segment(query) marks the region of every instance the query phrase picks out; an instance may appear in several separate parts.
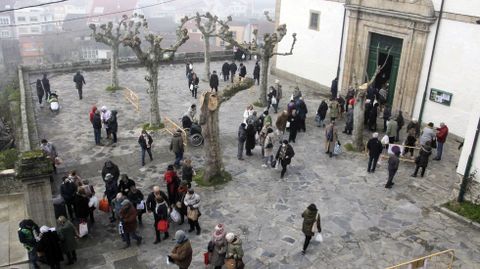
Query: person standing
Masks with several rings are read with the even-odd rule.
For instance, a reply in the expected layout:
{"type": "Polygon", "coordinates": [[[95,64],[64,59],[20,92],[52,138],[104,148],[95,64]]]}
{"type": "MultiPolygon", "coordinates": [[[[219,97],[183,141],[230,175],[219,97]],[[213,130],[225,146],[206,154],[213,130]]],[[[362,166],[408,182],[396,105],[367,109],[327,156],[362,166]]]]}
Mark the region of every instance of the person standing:
{"type": "Polygon", "coordinates": [[[437,128],[436,138],[437,143],[436,156],[433,160],[441,160],[442,155],[443,151],[443,147],[445,142],[448,135],[449,130],[447,126],[443,123],[444,122],[440,123],[440,128],[437,128]]]}
{"type": "Polygon", "coordinates": [[[104,167],[102,169],[101,176],[102,174],[102,178],[105,182],[107,180],[106,178],[107,174],[109,174],[110,173],[113,180],[117,183],[120,176],[120,172],[118,166],[111,161],[112,160],[108,160],[104,163],[104,167]]]}
{"type": "Polygon", "coordinates": [[[376,132],[372,134],[372,138],[368,141],[367,145],[367,149],[369,153],[369,158],[367,172],[370,173],[374,173],[375,171],[376,165],[380,156],[380,155],[383,150],[383,146],[381,142],[379,141],[377,132],[376,132]]]}
{"type": "Polygon", "coordinates": [[[175,159],[174,163],[175,167],[179,168],[180,166],[180,162],[183,158],[184,148],[184,143],[182,135],[182,131],[181,129],[177,129],[177,130],[173,135],[170,145],[170,151],[172,151],[175,155],[175,159]]]}
{"type": "Polygon", "coordinates": [[[239,79],[239,81],[240,81],[245,78],[245,77],[247,73],[247,71],[245,65],[242,63],[240,63],[239,79]]]}
{"type": "Polygon", "coordinates": [[[396,119],[397,123],[397,129],[395,141],[396,142],[400,141],[400,131],[404,125],[405,123],[404,118],[402,112],[403,111],[399,111],[399,112],[396,119]]]}
{"type": "Polygon", "coordinates": [[[42,139],[41,142],[40,148],[46,157],[50,159],[52,163],[54,172],[55,174],[57,173],[56,166],[56,159],[58,156],[55,146],[54,147],[53,143],[48,142],[46,139],[42,139]]]}
{"type": "Polygon", "coordinates": [[[211,240],[209,243],[209,263],[216,269],[222,269],[222,267],[225,263],[225,259],[227,248],[227,242],[225,237],[226,235],[225,228],[223,224],[217,224],[214,229],[211,240]]]}
{"type": "Polygon", "coordinates": [[[187,236],[183,230],[178,230],[175,234],[175,238],[176,244],[169,256],[168,254],[168,259],[177,265],[178,265],[179,269],[188,269],[191,263],[193,253],[191,245],[189,240],[187,236]]]}
{"type": "Polygon", "coordinates": [[[151,161],[153,161],[152,153],[151,151],[151,147],[153,143],[153,141],[152,137],[148,134],[146,130],[142,130],[141,134],[138,139],[138,142],[141,148],[141,163],[143,167],[145,164],[145,153],[147,152],[149,156],[151,161]]]}
{"type": "Polygon", "coordinates": [[[331,97],[332,99],[336,99],[337,98],[338,90],[338,77],[337,77],[332,81],[331,86],[331,97]]]}
{"type": "Polygon", "coordinates": [[[244,269],[245,267],[243,260],[244,253],[242,245],[242,240],[237,236],[233,233],[227,233],[225,237],[226,237],[227,245],[227,251],[226,258],[229,259],[233,259],[235,264],[235,266],[230,268],[240,269],[244,269]]]}
{"type": "Polygon", "coordinates": [[[129,193],[132,186],[135,186],[135,182],[131,179],[129,178],[127,174],[122,174],[118,185],[118,191],[122,193],[126,197],[129,193]]]}
{"type": "Polygon", "coordinates": [[[247,156],[251,156],[254,155],[250,152],[254,149],[256,141],[255,140],[256,129],[254,123],[255,125],[255,120],[253,123],[249,123],[247,126],[246,131],[246,141],[245,146],[246,154],[247,156]]]}
{"type": "Polygon", "coordinates": [[[283,141],[278,150],[277,151],[275,159],[280,162],[280,164],[282,167],[281,174],[281,178],[283,178],[286,172],[287,168],[287,166],[291,163],[291,159],[294,157],[295,153],[292,146],[291,146],[287,140],[283,140],[283,141]]]}
{"type": "Polygon", "coordinates": [[[85,79],[84,79],[83,75],[81,75],[80,71],[77,71],[76,75],[74,76],[73,81],[75,83],[76,87],[79,97],[80,100],[82,100],[82,91],[83,85],[86,85],[85,79]]]}
{"type": "Polygon", "coordinates": [[[94,113],[92,120],[92,125],[94,133],[95,145],[99,146],[103,146],[103,144],[101,142],[101,133],[102,123],[100,113],[100,111],[96,110],[94,113]]]}
{"type": "Polygon", "coordinates": [[[295,143],[296,138],[298,130],[301,126],[301,122],[299,114],[298,115],[297,110],[294,109],[290,115],[289,114],[288,121],[290,122],[289,129],[289,137],[288,142],[292,142],[295,143]]]}
{"type": "Polygon", "coordinates": [[[326,144],[326,154],[329,154],[329,157],[333,157],[333,152],[338,139],[337,129],[335,125],[335,121],[331,121],[331,123],[327,126],[325,130],[326,144]]]}
{"type": "Polygon", "coordinates": [[[270,86],[267,95],[267,107],[266,111],[269,111],[271,105],[274,109],[275,113],[276,113],[278,106],[278,101],[276,98],[277,92],[276,94],[276,89],[272,86],[270,86]]]}
{"type": "Polygon", "coordinates": [[[328,110],[328,106],[326,100],[322,100],[322,101],[317,110],[316,119],[318,128],[319,127],[325,127],[324,121],[326,117],[326,114],[328,110]]]}
{"type": "Polygon", "coordinates": [[[388,178],[385,188],[392,188],[392,187],[394,184],[393,179],[397,171],[399,166],[399,162],[400,150],[397,149],[397,148],[393,148],[395,149],[394,154],[389,157],[388,164],[388,178]]]}
{"type": "Polygon", "coordinates": [[[314,236],[314,225],[315,225],[318,232],[320,233],[322,229],[321,228],[321,222],[320,215],[317,208],[315,204],[310,204],[302,214],[303,222],[302,227],[302,231],[305,235],[305,239],[302,251],[302,255],[305,255],[305,253],[310,242],[312,237],[314,236]]]}
{"type": "Polygon", "coordinates": [[[50,98],[51,92],[49,80],[46,73],[44,73],[41,82],[42,87],[45,93],[45,101],[48,101],[49,96],[50,98]]]}
{"type": "Polygon", "coordinates": [[[62,250],[60,246],[60,239],[56,231],[53,230],[46,226],[42,226],[40,229],[40,241],[38,242],[38,246],[37,251],[43,254],[45,258],[46,262],[50,267],[52,269],[60,269],[60,262],[63,261],[63,257],[62,250]]]}
{"type": "Polygon", "coordinates": [[[277,97],[277,108],[280,101],[283,97],[282,85],[281,85],[279,80],[277,78],[275,81],[275,87],[277,94],[276,99],[277,97]]]}
{"type": "Polygon", "coordinates": [[[227,62],[225,62],[222,66],[222,73],[224,82],[228,81],[229,80],[230,70],[230,64],[227,62]]]}
{"type": "Polygon", "coordinates": [[[118,192],[118,187],[117,182],[112,174],[108,173],[104,178],[105,186],[104,196],[103,197],[107,199],[109,203],[111,212],[110,222],[112,223],[116,221],[115,212],[113,209],[113,202],[118,192]]]}
{"type": "Polygon", "coordinates": [[[273,153],[275,142],[275,136],[272,128],[268,127],[267,129],[267,133],[265,139],[263,143],[264,155],[264,163],[261,167],[267,167],[273,163],[273,153]]]}
{"type": "Polygon", "coordinates": [[[333,121],[337,118],[340,111],[339,105],[336,99],[331,99],[329,107],[330,115],[330,120],[333,121]]]}
{"type": "Polygon", "coordinates": [[[388,120],[386,134],[389,138],[389,144],[393,144],[395,142],[395,138],[397,133],[397,123],[396,118],[395,116],[391,116],[389,122],[388,120]]]}
{"type": "Polygon", "coordinates": [[[234,61],[230,64],[229,68],[230,74],[230,78],[232,84],[234,81],[235,75],[238,68],[237,67],[237,66],[234,61]]]}
{"type": "Polygon", "coordinates": [[[353,107],[349,105],[346,117],[346,121],[345,130],[342,132],[348,135],[351,135],[353,130],[354,118],[354,112],[353,107]]]}
{"type": "Polygon", "coordinates": [[[177,199],[177,190],[179,186],[179,179],[176,172],[175,173],[174,166],[172,165],[168,165],[167,170],[164,174],[164,180],[166,184],[168,196],[168,201],[170,205],[174,205],[176,203],[177,199]]]}
{"type": "Polygon", "coordinates": [[[37,79],[36,84],[36,90],[39,103],[41,108],[43,107],[42,101],[43,99],[43,97],[45,93],[42,87],[42,84],[40,79],[37,79]]]}
{"type": "Polygon", "coordinates": [[[197,98],[197,93],[199,85],[199,79],[196,73],[194,72],[192,72],[191,77],[192,75],[191,86],[191,91],[192,97],[197,98]]]}
{"type": "Polygon", "coordinates": [[[193,180],[194,170],[192,166],[192,160],[187,158],[187,159],[184,160],[182,164],[182,172],[181,177],[182,175],[182,181],[183,181],[187,182],[191,187],[192,178],[193,180]]]}
{"type": "Polygon", "coordinates": [[[97,107],[94,105],[93,105],[90,112],[89,113],[89,118],[91,123],[93,123],[93,118],[95,114],[96,110],[97,112],[97,107]]]}
{"type": "Polygon", "coordinates": [[[377,128],[377,120],[379,108],[379,103],[375,103],[371,109],[369,113],[369,117],[368,124],[369,130],[373,132],[376,132],[377,128]]]}
{"type": "Polygon", "coordinates": [[[430,141],[427,141],[424,146],[422,144],[418,155],[415,160],[416,167],[414,173],[410,176],[415,177],[417,177],[417,174],[420,168],[422,168],[421,175],[421,177],[423,177],[425,173],[426,167],[428,166],[429,158],[431,154],[432,149],[430,145],[430,141]]]}
{"type": "Polygon", "coordinates": [[[211,89],[212,92],[214,89],[216,94],[218,91],[219,79],[217,74],[215,70],[214,70],[211,76],[210,75],[210,80],[209,82],[211,89]]]}
{"type": "Polygon", "coordinates": [[[134,205],[137,210],[137,217],[139,225],[143,225],[142,219],[142,215],[146,212],[146,208],[144,200],[144,196],[142,192],[136,188],[135,182],[132,186],[130,186],[127,198],[134,205]]]}
{"type": "Polygon", "coordinates": [[[199,208],[200,204],[200,197],[197,193],[196,194],[192,188],[190,188],[185,196],[184,201],[184,203],[187,208],[187,213],[188,221],[190,226],[189,233],[194,231],[195,229],[197,235],[200,235],[201,231],[201,229],[199,223],[200,212],[199,208]]]}
{"type": "Polygon", "coordinates": [[[141,245],[142,238],[136,234],[137,224],[137,211],[136,209],[129,200],[126,199],[121,202],[121,208],[119,212],[120,220],[123,226],[124,237],[126,244],[124,248],[130,247],[130,236],[137,241],[137,245],[141,245]]]}
{"type": "Polygon", "coordinates": [[[279,132],[283,134],[285,133],[286,125],[287,124],[289,115],[287,111],[284,110],[277,118],[276,121],[275,126],[279,132]]]}
{"type": "Polygon", "coordinates": [[[77,260],[76,250],[78,246],[76,239],[80,237],[77,230],[71,222],[67,220],[64,216],[60,216],[57,220],[57,225],[56,230],[60,240],[62,250],[66,254],[68,262],[67,265],[73,265],[77,260]]]}
{"type": "Polygon", "coordinates": [[[102,106],[101,109],[101,113],[100,115],[102,123],[105,128],[107,136],[107,139],[110,139],[110,131],[108,127],[108,120],[110,119],[111,115],[111,111],[107,109],[107,107],[106,106],[102,106]]]}
{"type": "Polygon", "coordinates": [[[85,189],[81,188],[80,187],[77,191],[76,195],[74,197],[74,203],[75,215],[78,220],[80,223],[84,222],[86,223],[90,214],[89,199],[86,194],[85,189]]]}
{"type": "Polygon", "coordinates": [[[77,210],[74,210],[75,198],[77,190],[77,187],[75,183],[69,177],[65,177],[60,187],[60,193],[62,197],[65,202],[70,220],[74,220],[74,212],[77,210]]]}
{"type": "Polygon", "coordinates": [[[301,131],[306,132],[306,126],[305,121],[307,116],[308,110],[306,104],[303,99],[303,97],[301,97],[297,100],[296,105],[296,110],[298,114],[298,120],[299,118],[298,126],[298,130],[301,131]]]}
{"type": "Polygon", "coordinates": [[[428,142],[430,143],[429,146],[431,146],[434,141],[435,143],[436,135],[435,130],[432,128],[434,128],[434,124],[431,122],[429,122],[426,127],[425,126],[420,137],[420,145],[424,145],[428,142]]]}
{"type": "Polygon", "coordinates": [[[253,72],[253,76],[254,80],[258,81],[257,82],[257,85],[259,85],[260,73],[260,66],[258,62],[258,60],[255,64],[254,70],[253,72]]]}
{"type": "Polygon", "coordinates": [[[149,213],[153,213],[154,221],[154,228],[156,236],[156,241],[155,239],[154,244],[158,244],[161,240],[160,237],[160,233],[157,228],[158,222],[160,221],[160,217],[158,214],[157,208],[162,202],[163,201],[168,201],[167,195],[162,191],[161,190],[159,186],[154,186],[151,193],[149,194],[147,198],[146,203],[147,212],[149,213]]]}
{"type": "Polygon", "coordinates": [[[383,128],[383,132],[386,132],[387,128],[387,123],[389,119],[392,115],[391,113],[391,109],[389,105],[386,105],[383,112],[383,121],[384,123],[383,128]]]}
{"type": "Polygon", "coordinates": [[[37,263],[38,258],[37,253],[38,242],[36,241],[35,236],[39,234],[40,232],[38,225],[34,221],[30,219],[24,219],[19,223],[18,236],[20,243],[22,243],[28,253],[28,257],[29,261],[35,269],[39,269],[41,267],[37,263]]]}
{"type": "Polygon", "coordinates": [[[245,130],[246,125],[245,123],[241,123],[238,130],[238,144],[237,159],[240,160],[244,160],[243,157],[243,151],[245,142],[247,138],[247,134],[246,129],[245,130]]]}
{"type": "Polygon", "coordinates": [[[160,237],[161,239],[160,233],[163,231],[164,235],[163,239],[165,240],[170,237],[169,236],[168,227],[168,216],[169,218],[168,208],[169,208],[167,203],[161,195],[155,197],[156,201],[155,214],[154,213],[156,226],[156,239],[154,243],[154,244],[158,244],[161,240],[160,237]],[[163,223],[167,222],[166,229],[167,230],[163,230],[159,229],[158,224],[158,223],[162,221],[163,223]]]}

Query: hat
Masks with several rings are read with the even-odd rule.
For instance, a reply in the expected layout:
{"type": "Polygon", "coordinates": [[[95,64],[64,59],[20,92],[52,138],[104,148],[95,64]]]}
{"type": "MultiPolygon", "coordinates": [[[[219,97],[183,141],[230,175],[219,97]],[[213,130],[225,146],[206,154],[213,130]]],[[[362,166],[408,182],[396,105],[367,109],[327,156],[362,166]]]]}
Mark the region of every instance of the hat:
{"type": "Polygon", "coordinates": [[[316,205],[312,203],[313,204],[311,204],[307,207],[308,209],[313,211],[317,211],[317,209],[316,205]]]}
{"type": "Polygon", "coordinates": [[[284,144],[288,144],[289,143],[288,140],[286,140],[286,139],[281,142],[284,144]]]}
{"type": "Polygon", "coordinates": [[[184,231],[182,230],[178,230],[175,234],[175,241],[176,239],[177,243],[181,243],[188,239],[188,238],[184,231]]]}
{"type": "Polygon", "coordinates": [[[279,82],[279,80],[277,79],[275,79],[275,84],[278,84],[279,82]]]}
{"type": "Polygon", "coordinates": [[[379,136],[378,132],[376,132],[372,134],[373,139],[374,138],[378,138],[378,134],[379,136]]]}
{"type": "Polygon", "coordinates": [[[227,242],[231,243],[234,239],[235,238],[235,234],[233,233],[227,233],[225,237],[227,241],[227,242]]]}
{"type": "Polygon", "coordinates": [[[105,177],[106,182],[107,181],[113,179],[113,175],[109,173],[107,173],[105,177]]]}
{"type": "Polygon", "coordinates": [[[102,106],[101,109],[101,111],[106,111],[107,109],[107,107],[106,106],[102,106]]]}

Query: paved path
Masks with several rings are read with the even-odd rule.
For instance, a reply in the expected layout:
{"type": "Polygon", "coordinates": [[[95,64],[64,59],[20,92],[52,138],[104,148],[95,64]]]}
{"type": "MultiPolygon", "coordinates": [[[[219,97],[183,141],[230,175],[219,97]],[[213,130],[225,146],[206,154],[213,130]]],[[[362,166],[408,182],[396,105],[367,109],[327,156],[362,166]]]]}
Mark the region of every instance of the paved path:
{"type": "MultiPolygon", "coordinates": [[[[480,268],[480,232],[434,211],[433,206],[446,201],[456,180],[455,167],[458,157],[456,146],[450,141],[445,144],[445,156],[441,162],[432,162],[424,178],[412,178],[408,176],[414,168],[412,164],[402,162],[393,190],[383,189],[387,176],[385,164],[380,165],[376,174],[366,174],[367,157],[348,152],[331,159],[323,153],[324,130],[313,126],[314,113],[323,95],[313,90],[302,88],[308,106],[307,133],[299,133],[294,149],[296,153],[284,179],[280,179],[278,170],[261,168],[259,148],[253,151],[255,155],[242,162],[236,160],[236,133],[246,105],[256,100],[255,90],[241,92],[221,107],[220,117],[221,139],[226,169],[234,175],[232,182],[217,188],[195,188],[202,198],[202,215],[200,222],[203,229],[200,236],[191,235],[195,255],[191,268],[202,268],[202,257],[214,226],[220,222],[226,224],[227,230],[240,233],[244,242],[246,268],[382,268],[407,260],[445,249],[455,249],[457,258],[455,262],[456,268],[480,268]],[[322,244],[311,244],[306,256],[300,256],[303,241],[301,212],[313,201],[320,209],[325,240],[322,244]]],[[[77,100],[71,74],[60,74],[51,79],[52,89],[59,91],[62,109],[58,115],[53,115],[45,108],[36,108],[39,134],[55,144],[65,162],[63,170],[76,168],[80,175],[93,181],[99,195],[104,189],[99,174],[104,161],[109,157],[120,166],[121,171],[135,179],[144,193],[154,184],[165,185],[161,181],[163,171],[174,158],[168,151],[169,136],[159,133],[154,136],[154,161],[140,168],[139,151],[136,141],[142,123],[147,122],[149,106],[145,90],[144,69],[129,69],[120,71],[120,83],[137,91],[140,96],[141,110],[138,114],[123,98],[121,92],[109,93],[104,90],[108,83],[108,71],[87,72],[85,76],[87,83],[82,101],[77,100]],[[88,112],[92,104],[118,110],[119,142],[116,147],[94,147],[92,130],[88,118],[88,112]]],[[[107,216],[97,213],[97,222],[91,231],[89,238],[81,240],[80,261],[74,268],[166,268],[165,256],[175,243],[169,240],[153,246],[152,220],[149,216],[140,232],[146,244],[126,250],[119,250],[122,245],[115,228],[108,223],[107,216]]],[[[162,116],[178,119],[193,101],[187,89],[183,65],[161,67],[160,77],[160,106],[162,116]]],[[[187,154],[193,158],[195,167],[201,167],[203,162],[203,148],[190,148],[187,154]]],[[[291,83],[284,83],[285,97],[293,90],[291,83]]],[[[220,70],[221,63],[213,63],[213,69],[220,70]]],[[[349,138],[341,134],[341,142],[348,142],[349,138]]],[[[249,62],[248,71],[251,75],[253,62],[249,62]]],[[[172,225],[171,234],[179,227],[172,225]]],[[[195,68],[201,71],[201,65],[196,63],[195,68]]],[[[202,83],[200,88],[205,88],[208,84],[202,83]]],[[[284,99],[280,105],[286,106],[284,99]]]]}

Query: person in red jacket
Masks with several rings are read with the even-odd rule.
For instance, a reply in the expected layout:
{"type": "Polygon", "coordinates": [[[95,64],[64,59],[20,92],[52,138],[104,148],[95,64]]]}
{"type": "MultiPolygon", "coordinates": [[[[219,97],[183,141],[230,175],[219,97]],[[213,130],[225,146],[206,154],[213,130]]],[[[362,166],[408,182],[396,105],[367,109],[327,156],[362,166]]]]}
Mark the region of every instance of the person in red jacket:
{"type": "Polygon", "coordinates": [[[96,111],[97,111],[97,107],[95,105],[93,106],[92,107],[92,108],[89,114],[89,118],[91,123],[93,123],[93,119],[96,111]]]}
{"type": "Polygon", "coordinates": [[[168,201],[170,205],[174,205],[177,201],[177,190],[180,184],[179,183],[179,179],[175,171],[174,170],[174,166],[169,164],[167,170],[164,174],[164,179],[167,185],[168,201]]]}
{"type": "Polygon", "coordinates": [[[436,138],[437,143],[437,147],[436,152],[437,152],[436,157],[432,160],[441,160],[442,153],[443,151],[443,147],[447,137],[449,131],[447,126],[443,123],[444,122],[440,123],[440,128],[437,128],[436,138]]]}

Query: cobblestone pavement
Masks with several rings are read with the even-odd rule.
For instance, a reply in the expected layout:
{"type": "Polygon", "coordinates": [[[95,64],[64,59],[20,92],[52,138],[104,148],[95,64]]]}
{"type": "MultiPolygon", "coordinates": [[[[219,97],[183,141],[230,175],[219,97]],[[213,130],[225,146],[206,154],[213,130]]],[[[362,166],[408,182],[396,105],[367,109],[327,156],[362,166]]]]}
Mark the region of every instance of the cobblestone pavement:
{"type": "MultiPolygon", "coordinates": [[[[434,210],[434,206],[446,202],[456,180],[455,167],[458,157],[457,146],[452,140],[445,144],[445,156],[440,163],[432,161],[424,178],[412,178],[408,176],[414,168],[411,163],[402,163],[393,189],[383,189],[387,177],[385,160],[374,175],[366,172],[367,157],[353,153],[344,153],[334,158],[328,158],[323,150],[324,130],[314,126],[313,121],[316,109],[323,96],[318,91],[302,88],[309,109],[306,133],[300,133],[294,146],[296,154],[284,179],[280,179],[280,171],[261,167],[259,148],[253,150],[254,155],[241,162],[236,159],[236,133],[246,105],[255,101],[257,88],[239,93],[221,107],[220,124],[225,167],[233,176],[233,180],[226,185],[214,188],[195,188],[202,198],[201,236],[190,235],[195,254],[191,268],[203,268],[203,254],[214,226],[218,223],[226,223],[227,230],[241,234],[244,243],[246,268],[381,268],[445,249],[454,249],[456,255],[455,268],[480,268],[480,240],[479,231],[453,220],[434,210]],[[305,256],[299,255],[303,241],[301,212],[312,202],[316,204],[322,216],[324,243],[312,243],[305,256]]],[[[72,80],[73,74],[55,74],[50,81],[52,88],[59,93],[62,109],[58,115],[53,115],[45,108],[36,108],[39,134],[55,144],[64,163],[60,170],[77,169],[80,175],[94,182],[98,195],[104,191],[100,171],[104,161],[109,158],[119,165],[122,172],[135,179],[145,196],[153,184],[164,186],[161,174],[174,157],[168,150],[169,137],[161,132],[154,135],[154,161],[141,168],[137,139],[141,124],[148,121],[148,104],[144,68],[120,70],[120,83],[134,90],[140,95],[141,110],[138,114],[124,99],[121,92],[109,93],[104,90],[110,78],[107,71],[85,72],[87,84],[84,90],[84,100],[78,101],[72,80]],[[92,104],[118,110],[119,133],[118,146],[94,147],[93,131],[88,119],[88,113],[92,104]]],[[[71,268],[167,268],[164,257],[175,244],[171,239],[153,246],[152,216],[145,216],[145,226],[139,229],[145,243],[126,250],[120,250],[122,243],[117,234],[115,227],[109,224],[107,216],[99,212],[89,238],[81,240],[79,263],[71,268]]],[[[177,120],[194,100],[189,96],[183,65],[163,66],[160,73],[160,101],[161,115],[177,120]]],[[[203,162],[203,148],[188,148],[187,154],[193,158],[195,167],[201,167],[203,162]]],[[[284,82],[285,95],[292,91],[292,83],[284,82]]],[[[216,62],[211,65],[218,71],[222,63],[216,62]]],[[[248,73],[252,73],[253,62],[248,62],[248,73]]],[[[345,143],[350,139],[340,134],[340,140],[345,143]]],[[[180,227],[173,225],[170,230],[171,235],[180,227]]],[[[197,62],[196,71],[204,69],[197,62]]],[[[208,86],[206,82],[201,82],[201,89],[208,86]]]]}

